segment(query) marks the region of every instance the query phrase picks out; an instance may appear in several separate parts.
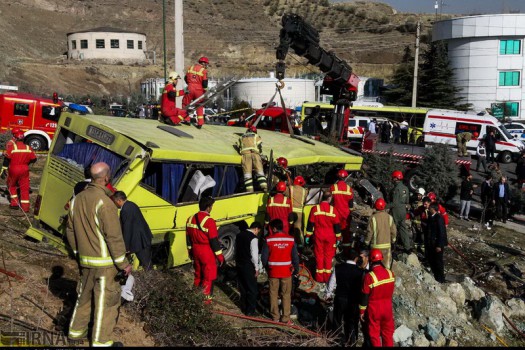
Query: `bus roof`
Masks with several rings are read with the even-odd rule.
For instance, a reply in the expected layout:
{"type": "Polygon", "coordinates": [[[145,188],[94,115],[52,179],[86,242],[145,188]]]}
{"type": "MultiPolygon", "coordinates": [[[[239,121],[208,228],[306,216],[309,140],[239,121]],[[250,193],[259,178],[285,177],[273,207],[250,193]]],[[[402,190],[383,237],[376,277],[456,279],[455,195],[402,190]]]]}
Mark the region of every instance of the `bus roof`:
{"type": "MultiPolygon", "coordinates": [[[[150,147],[152,153],[151,158],[158,160],[172,160],[192,162],[236,164],[241,164],[241,157],[233,146],[237,145],[239,137],[245,132],[246,128],[215,125],[206,125],[200,130],[193,126],[181,125],[174,128],[193,137],[180,137],[158,128],[158,126],[168,126],[155,120],[137,119],[128,119],[97,115],[81,116],[64,113],[64,115],[71,115],[77,121],[85,119],[85,128],[90,124],[101,127],[109,132],[117,132],[145,146],[149,143],[159,147],[150,147]]],[[[335,147],[318,141],[310,140],[313,144],[308,143],[292,138],[288,135],[274,131],[260,130],[258,132],[262,139],[263,145],[263,154],[269,155],[272,148],[274,159],[282,156],[287,158],[289,166],[319,163],[345,163],[348,170],[359,170],[362,162],[362,157],[351,155],[335,147]]],[[[64,117],[59,121],[63,127],[64,117]]]]}

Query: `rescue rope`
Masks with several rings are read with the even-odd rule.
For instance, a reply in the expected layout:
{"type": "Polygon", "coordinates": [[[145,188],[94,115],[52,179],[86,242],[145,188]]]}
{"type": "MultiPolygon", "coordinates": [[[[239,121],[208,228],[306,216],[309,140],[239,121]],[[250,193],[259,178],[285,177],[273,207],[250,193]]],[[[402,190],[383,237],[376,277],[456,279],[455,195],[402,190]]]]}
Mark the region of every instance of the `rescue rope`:
{"type": "Polygon", "coordinates": [[[506,347],[508,347],[508,346],[495,332],[486,326],[482,323],[481,324],[485,329],[486,330],[490,333],[494,335],[495,335],[496,339],[503,345],[506,347]]]}
{"type": "Polygon", "coordinates": [[[525,334],[519,330],[513,322],[503,313],[504,314],[502,314],[505,319],[516,332],[523,338],[525,338],[525,334]]]}
{"type": "Polygon", "coordinates": [[[304,285],[310,283],[311,283],[311,287],[305,289],[305,292],[309,292],[314,289],[316,285],[316,281],[312,278],[311,272],[309,270],[305,265],[301,263],[299,266],[300,266],[299,276],[305,277],[308,279],[305,281],[300,281],[300,285],[304,285]],[[306,274],[302,272],[306,271],[306,274]]]}
{"type": "Polygon", "coordinates": [[[473,276],[476,274],[477,266],[473,263],[463,254],[449,242],[448,245],[451,249],[463,258],[468,264],[472,266],[473,270],[473,272],[471,276],[473,276]]]}

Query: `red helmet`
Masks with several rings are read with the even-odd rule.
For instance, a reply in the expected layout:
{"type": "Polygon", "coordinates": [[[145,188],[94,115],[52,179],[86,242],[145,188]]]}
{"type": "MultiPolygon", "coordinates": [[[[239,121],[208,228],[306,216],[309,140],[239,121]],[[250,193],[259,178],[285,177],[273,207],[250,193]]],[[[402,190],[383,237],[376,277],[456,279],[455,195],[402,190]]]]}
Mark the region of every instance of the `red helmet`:
{"type": "Polygon", "coordinates": [[[401,171],[397,170],[396,170],[394,171],[393,171],[391,176],[392,176],[393,179],[403,180],[403,173],[401,171]]]}
{"type": "Polygon", "coordinates": [[[277,192],[284,192],[286,189],[286,183],[282,181],[281,181],[277,183],[276,188],[277,192]]]}
{"type": "Polygon", "coordinates": [[[294,185],[303,186],[305,185],[305,179],[301,176],[299,175],[295,177],[294,181],[294,185]]]}
{"type": "Polygon", "coordinates": [[[209,61],[207,57],[204,56],[202,57],[198,60],[198,63],[204,63],[209,64],[209,61]]]}
{"type": "Polygon", "coordinates": [[[473,135],[473,137],[477,138],[479,135],[479,133],[478,132],[474,132],[473,135]]]}
{"type": "Polygon", "coordinates": [[[340,169],[337,174],[337,177],[340,179],[346,179],[344,178],[348,177],[348,172],[346,170],[342,169],[340,169]]]}
{"type": "Polygon", "coordinates": [[[386,203],[384,199],[383,198],[379,198],[375,201],[374,206],[376,210],[384,210],[386,207],[386,203]]]}
{"type": "Polygon", "coordinates": [[[250,131],[256,133],[257,133],[257,128],[255,126],[251,125],[249,126],[248,127],[248,131],[250,131]]]}
{"type": "Polygon", "coordinates": [[[427,195],[430,200],[434,202],[436,200],[437,196],[434,192],[429,192],[428,195],[427,195]]]}
{"type": "Polygon", "coordinates": [[[383,255],[380,249],[371,249],[369,257],[371,262],[383,261],[383,255]]]}
{"type": "Polygon", "coordinates": [[[277,163],[282,167],[286,169],[288,165],[288,163],[287,159],[283,157],[279,157],[277,160],[277,163]]]}
{"type": "Polygon", "coordinates": [[[13,135],[13,136],[18,139],[23,139],[24,137],[24,132],[19,128],[15,128],[11,131],[13,135]]]}

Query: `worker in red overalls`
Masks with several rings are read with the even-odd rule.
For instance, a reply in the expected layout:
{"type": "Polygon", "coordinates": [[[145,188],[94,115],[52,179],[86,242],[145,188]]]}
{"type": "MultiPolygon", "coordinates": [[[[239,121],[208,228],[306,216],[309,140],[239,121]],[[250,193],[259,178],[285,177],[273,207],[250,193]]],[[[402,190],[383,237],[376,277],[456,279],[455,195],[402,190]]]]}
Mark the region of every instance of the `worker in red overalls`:
{"type": "Polygon", "coordinates": [[[350,224],[351,222],[351,209],[353,206],[353,199],[354,195],[351,186],[346,183],[345,180],[348,176],[348,171],[342,169],[337,172],[338,181],[330,187],[330,192],[332,193],[333,203],[332,203],[336,210],[340,221],[340,226],[342,233],[342,246],[350,246],[351,242],[350,224]]]}
{"type": "Polygon", "coordinates": [[[439,210],[439,214],[443,217],[445,225],[446,226],[448,227],[449,222],[449,218],[448,214],[446,210],[442,205],[438,203],[437,199],[437,195],[433,192],[429,192],[427,196],[431,201],[433,203],[437,203],[438,205],[439,210]]]}
{"type": "Polygon", "coordinates": [[[305,236],[305,244],[309,245],[312,235],[315,236],[314,243],[314,254],[316,262],[316,267],[315,280],[320,283],[328,283],[330,277],[332,272],[332,261],[336,251],[336,247],[340,244],[341,238],[340,221],[337,213],[334,207],[329,204],[331,197],[331,193],[327,191],[322,194],[322,201],[311,209],[305,236]]]}
{"type": "Polygon", "coordinates": [[[6,150],[4,156],[4,162],[2,168],[2,177],[5,177],[5,168],[7,168],[7,185],[10,196],[10,208],[16,209],[20,206],[24,212],[28,213],[30,208],[29,193],[30,188],[29,173],[29,164],[35,163],[37,159],[33,150],[23,142],[24,136],[24,132],[18,128],[12,129],[13,140],[8,141],[6,145],[6,150]],[[19,201],[17,188],[20,188],[20,199],[19,201]]]}
{"type": "Polygon", "coordinates": [[[360,315],[361,321],[366,323],[372,347],[393,347],[394,322],[392,300],[395,284],[395,278],[392,271],[384,267],[382,263],[383,257],[380,249],[372,249],[370,253],[370,271],[366,273],[363,281],[362,294],[362,299],[360,303],[360,315]]]}
{"type": "Polygon", "coordinates": [[[205,304],[211,304],[213,295],[213,283],[217,277],[217,260],[221,267],[225,261],[219,241],[217,227],[215,221],[211,218],[210,213],[214,203],[214,199],[210,197],[202,197],[199,202],[199,212],[189,218],[186,225],[186,237],[188,253],[194,264],[194,287],[203,287],[203,293],[205,297],[205,304]]]}
{"type": "Polygon", "coordinates": [[[268,225],[270,221],[276,219],[280,219],[283,223],[283,232],[290,235],[290,226],[294,223],[293,208],[290,199],[284,195],[285,190],[286,192],[287,187],[285,182],[282,181],[277,183],[276,188],[277,193],[273,196],[270,196],[267,202],[266,212],[265,219],[265,224],[268,225]]]}
{"type": "MultiPolygon", "coordinates": [[[[188,93],[184,96],[182,104],[184,109],[188,105],[194,100],[198,98],[204,94],[208,87],[208,81],[207,70],[209,63],[208,58],[203,56],[198,60],[198,64],[195,64],[189,67],[185,76],[185,81],[188,87],[188,93]]],[[[201,128],[204,123],[204,107],[202,106],[196,109],[197,115],[197,127],[201,128]]]]}
{"type": "Polygon", "coordinates": [[[184,90],[176,90],[176,87],[178,80],[180,77],[178,73],[174,71],[169,73],[168,81],[165,86],[162,93],[161,102],[161,111],[163,119],[162,121],[170,125],[176,125],[182,123],[180,122],[189,124],[190,119],[185,110],[176,107],[176,98],[184,95],[184,90]]]}

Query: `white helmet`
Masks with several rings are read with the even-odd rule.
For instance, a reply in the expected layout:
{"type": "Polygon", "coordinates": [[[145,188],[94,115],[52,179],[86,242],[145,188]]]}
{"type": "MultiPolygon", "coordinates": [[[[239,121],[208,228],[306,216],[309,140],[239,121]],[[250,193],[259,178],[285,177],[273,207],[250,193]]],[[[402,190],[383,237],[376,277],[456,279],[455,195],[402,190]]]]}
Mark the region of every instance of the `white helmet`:
{"type": "Polygon", "coordinates": [[[173,71],[169,73],[168,80],[171,81],[175,81],[175,80],[180,78],[180,75],[175,71],[173,71]]]}
{"type": "Polygon", "coordinates": [[[418,188],[417,193],[422,195],[423,196],[425,195],[426,191],[422,188],[418,188]]]}

